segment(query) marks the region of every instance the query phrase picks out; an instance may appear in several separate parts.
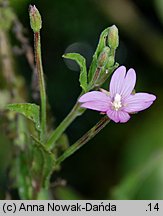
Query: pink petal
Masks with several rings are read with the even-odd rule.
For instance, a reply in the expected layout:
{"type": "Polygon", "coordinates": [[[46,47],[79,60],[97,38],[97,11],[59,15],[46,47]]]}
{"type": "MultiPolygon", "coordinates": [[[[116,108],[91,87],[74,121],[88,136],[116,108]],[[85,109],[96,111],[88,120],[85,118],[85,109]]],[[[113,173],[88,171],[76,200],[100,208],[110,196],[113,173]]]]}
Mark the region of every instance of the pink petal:
{"type": "Polygon", "coordinates": [[[105,94],[105,93],[97,91],[91,91],[93,92],[89,92],[81,96],[78,101],[81,103],[93,101],[101,101],[108,102],[110,101],[110,97],[105,94]]]}
{"type": "Polygon", "coordinates": [[[118,123],[118,122],[123,123],[127,122],[130,118],[130,116],[127,112],[121,111],[117,111],[109,109],[107,112],[108,117],[115,122],[118,123]]]}
{"type": "Polygon", "coordinates": [[[120,111],[118,112],[119,116],[119,119],[121,123],[125,123],[130,119],[130,115],[126,112],[120,111]]]}
{"type": "Polygon", "coordinates": [[[122,89],[124,82],[126,72],[126,68],[123,66],[121,66],[117,69],[116,69],[112,76],[110,83],[110,93],[112,98],[113,96],[114,98],[115,94],[119,93],[120,95],[120,93],[122,90],[122,89]]]}
{"type": "Polygon", "coordinates": [[[135,86],[136,80],[136,75],[135,70],[131,68],[132,69],[129,69],[124,80],[123,86],[120,93],[121,93],[122,97],[124,98],[130,95],[132,92],[135,86]]]}
{"type": "Polygon", "coordinates": [[[112,120],[117,123],[119,122],[118,113],[117,111],[109,109],[107,112],[107,116],[112,120]]]}
{"type": "Polygon", "coordinates": [[[153,102],[156,98],[157,97],[151,94],[145,93],[136,93],[135,95],[131,95],[124,100],[123,103],[124,106],[123,111],[125,111],[129,113],[136,112],[146,109],[151,106],[153,102]]]}
{"type": "Polygon", "coordinates": [[[81,107],[90,109],[102,112],[106,112],[108,110],[109,104],[107,102],[101,101],[88,101],[90,102],[86,102],[81,105],[81,107]]]}

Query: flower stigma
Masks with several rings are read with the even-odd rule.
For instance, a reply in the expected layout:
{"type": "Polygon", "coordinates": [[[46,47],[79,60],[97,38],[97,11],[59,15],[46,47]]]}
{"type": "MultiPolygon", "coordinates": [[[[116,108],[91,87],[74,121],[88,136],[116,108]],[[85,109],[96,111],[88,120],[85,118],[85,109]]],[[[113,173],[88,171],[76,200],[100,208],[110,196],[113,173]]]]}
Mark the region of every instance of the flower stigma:
{"type": "Polygon", "coordinates": [[[113,109],[117,111],[122,107],[121,100],[121,95],[117,94],[116,94],[114,98],[114,99],[113,103],[112,101],[113,109]]]}

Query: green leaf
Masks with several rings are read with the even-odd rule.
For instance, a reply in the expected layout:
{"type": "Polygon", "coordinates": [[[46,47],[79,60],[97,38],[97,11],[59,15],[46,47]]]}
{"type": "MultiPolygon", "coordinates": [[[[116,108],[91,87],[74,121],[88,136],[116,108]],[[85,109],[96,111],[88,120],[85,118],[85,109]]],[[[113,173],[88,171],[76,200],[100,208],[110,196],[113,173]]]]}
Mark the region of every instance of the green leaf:
{"type": "Polygon", "coordinates": [[[21,114],[35,123],[37,131],[38,130],[40,130],[40,107],[38,105],[29,103],[12,103],[14,104],[9,104],[5,107],[11,111],[17,112],[17,113],[21,114]]]}
{"type": "Polygon", "coordinates": [[[33,157],[33,161],[34,159],[32,170],[34,174],[34,176],[38,177],[40,178],[37,181],[41,179],[43,187],[48,188],[49,182],[50,177],[53,171],[54,171],[55,161],[55,157],[53,153],[48,150],[47,149],[42,143],[33,137],[32,137],[34,142],[33,157]],[[35,175],[37,174],[37,176],[35,175]]]}
{"type": "Polygon", "coordinates": [[[31,199],[32,197],[32,183],[30,167],[30,158],[29,154],[27,159],[27,153],[22,151],[16,159],[15,162],[15,167],[14,174],[16,173],[17,186],[19,193],[20,198],[23,199],[31,199]]]}
{"type": "Polygon", "coordinates": [[[80,80],[80,85],[85,92],[87,91],[87,72],[86,65],[86,61],[84,57],[77,53],[68,53],[64,55],[63,56],[63,57],[68,59],[75,60],[79,66],[81,71],[80,73],[79,82],[80,80]]]}
{"type": "Polygon", "coordinates": [[[17,188],[19,193],[20,199],[25,200],[32,199],[32,193],[33,189],[32,180],[31,169],[32,157],[30,145],[27,145],[30,143],[26,140],[22,141],[24,142],[26,141],[27,146],[23,149],[17,149],[18,153],[12,162],[12,164],[10,174],[10,178],[15,180],[13,183],[12,187],[17,188]]]}

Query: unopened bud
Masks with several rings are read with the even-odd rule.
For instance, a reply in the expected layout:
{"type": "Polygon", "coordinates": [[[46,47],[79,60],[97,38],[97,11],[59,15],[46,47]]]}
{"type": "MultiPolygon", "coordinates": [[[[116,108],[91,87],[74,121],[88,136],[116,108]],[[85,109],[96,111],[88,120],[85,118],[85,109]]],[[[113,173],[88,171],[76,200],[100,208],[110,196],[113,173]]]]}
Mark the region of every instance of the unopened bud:
{"type": "Polygon", "coordinates": [[[41,16],[38,10],[34,4],[34,6],[30,5],[29,8],[30,23],[32,30],[33,28],[34,33],[39,32],[42,27],[42,23],[41,16]]]}
{"type": "Polygon", "coordinates": [[[108,44],[110,48],[116,49],[118,47],[119,43],[118,28],[114,25],[109,28],[108,39],[108,44]]]}
{"type": "Polygon", "coordinates": [[[110,48],[108,47],[104,47],[103,51],[101,52],[98,58],[98,59],[97,63],[99,67],[102,67],[106,65],[108,61],[110,50],[110,48]]]}
{"type": "Polygon", "coordinates": [[[107,67],[112,67],[114,65],[115,61],[115,60],[114,56],[109,56],[107,64],[107,67]]]}

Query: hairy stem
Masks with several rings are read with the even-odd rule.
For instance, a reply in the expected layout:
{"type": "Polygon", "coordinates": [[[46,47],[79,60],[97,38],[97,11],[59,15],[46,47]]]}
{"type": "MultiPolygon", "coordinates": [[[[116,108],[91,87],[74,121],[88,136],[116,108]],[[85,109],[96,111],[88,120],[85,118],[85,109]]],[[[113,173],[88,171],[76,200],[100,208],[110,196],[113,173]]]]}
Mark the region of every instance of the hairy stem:
{"type": "Polygon", "coordinates": [[[45,85],[43,69],[42,63],[41,52],[40,34],[40,32],[35,32],[34,34],[35,52],[35,58],[37,71],[38,75],[40,91],[41,103],[41,137],[40,137],[42,142],[44,142],[46,137],[46,94],[45,85]]]}
{"type": "Polygon", "coordinates": [[[110,121],[110,119],[106,116],[105,116],[94,126],[85,134],[77,141],[66,150],[57,160],[57,164],[59,164],[74,153],[80,148],[84,145],[90,140],[106,126],[110,121]]]}

